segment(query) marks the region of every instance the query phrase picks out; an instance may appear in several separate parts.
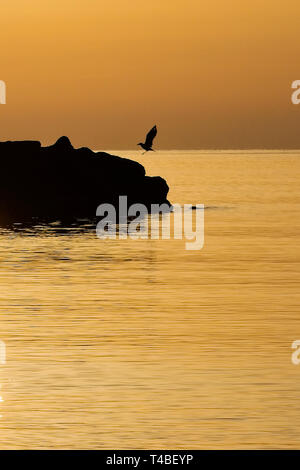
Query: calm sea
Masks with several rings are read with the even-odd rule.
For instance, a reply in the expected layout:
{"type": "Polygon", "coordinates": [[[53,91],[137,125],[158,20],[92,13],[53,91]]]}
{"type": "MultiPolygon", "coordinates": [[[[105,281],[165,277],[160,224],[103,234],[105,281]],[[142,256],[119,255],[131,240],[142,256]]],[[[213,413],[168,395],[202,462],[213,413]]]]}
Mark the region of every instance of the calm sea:
{"type": "Polygon", "coordinates": [[[292,342],[300,338],[300,189],[300,152],[237,152],[161,151],[142,156],[137,152],[116,152],[120,155],[135,159],[143,163],[149,175],[160,175],[166,179],[170,187],[169,200],[174,203],[205,204],[205,245],[201,251],[187,251],[182,240],[99,240],[92,229],[80,233],[70,229],[62,230],[59,225],[14,231],[0,230],[0,340],[6,343],[6,365],[0,365],[0,449],[60,448],[118,449],[253,448],[300,448],[300,367],[291,363],[292,342]]]}

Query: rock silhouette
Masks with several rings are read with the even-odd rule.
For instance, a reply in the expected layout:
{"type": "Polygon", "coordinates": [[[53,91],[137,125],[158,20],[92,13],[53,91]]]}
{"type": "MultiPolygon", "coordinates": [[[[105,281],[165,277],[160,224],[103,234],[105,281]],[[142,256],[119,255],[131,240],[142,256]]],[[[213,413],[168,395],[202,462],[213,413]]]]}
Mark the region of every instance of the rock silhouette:
{"type": "Polygon", "coordinates": [[[163,178],[146,176],[144,166],[132,160],[111,155],[104,152],[94,152],[86,147],[75,149],[68,138],[64,136],[59,138],[55,144],[47,147],[42,147],[39,141],[16,141],[0,142],[1,173],[0,194],[0,221],[6,219],[15,220],[20,218],[39,217],[46,219],[83,217],[94,218],[97,206],[102,203],[110,203],[117,207],[119,195],[128,195],[128,205],[135,203],[144,203],[149,210],[151,204],[171,203],[167,202],[168,186],[163,178]]]}

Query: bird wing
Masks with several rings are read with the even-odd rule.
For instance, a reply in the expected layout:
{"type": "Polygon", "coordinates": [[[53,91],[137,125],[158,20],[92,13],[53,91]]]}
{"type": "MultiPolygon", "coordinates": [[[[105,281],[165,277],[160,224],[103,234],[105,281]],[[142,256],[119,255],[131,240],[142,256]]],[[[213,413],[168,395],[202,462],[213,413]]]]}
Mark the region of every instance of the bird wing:
{"type": "Polygon", "coordinates": [[[149,147],[153,146],[152,145],[152,143],[157,133],[157,129],[156,124],[148,133],[146,137],[145,145],[149,147]]]}

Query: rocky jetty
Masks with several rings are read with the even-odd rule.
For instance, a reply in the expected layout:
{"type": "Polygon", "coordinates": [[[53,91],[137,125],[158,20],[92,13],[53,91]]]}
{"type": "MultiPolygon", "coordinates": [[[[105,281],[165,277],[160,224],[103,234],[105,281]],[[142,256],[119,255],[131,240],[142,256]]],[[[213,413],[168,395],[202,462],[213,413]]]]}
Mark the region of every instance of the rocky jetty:
{"type": "Polygon", "coordinates": [[[60,137],[55,144],[47,147],[42,147],[39,141],[16,141],[0,142],[1,175],[0,190],[0,219],[17,219],[21,217],[61,218],[72,218],[81,217],[94,218],[97,206],[102,203],[111,203],[117,207],[119,195],[124,195],[128,196],[128,204],[143,203],[149,208],[151,204],[160,204],[167,203],[168,186],[165,180],[158,176],[152,177],[146,176],[144,166],[132,160],[111,155],[104,152],[95,152],[87,148],[81,148],[75,149],[67,137],[60,137]]]}

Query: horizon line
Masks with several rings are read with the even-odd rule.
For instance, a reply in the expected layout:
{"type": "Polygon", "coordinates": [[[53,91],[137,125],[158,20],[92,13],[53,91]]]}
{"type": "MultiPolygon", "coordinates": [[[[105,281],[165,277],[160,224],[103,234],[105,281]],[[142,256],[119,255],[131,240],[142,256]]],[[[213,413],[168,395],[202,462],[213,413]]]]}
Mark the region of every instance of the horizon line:
{"type": "MultiPolygon", "coordinates": [[[[166,148],[162,149],[156,149],[155,152],[164,151],[192,151],[215,152],[219,151],[226,152],[238,151],[249,152],[267,152],[265,151],[272,152],[300,152],[300,148],[169,148],[169,149],[166,148]]],[[[98,152],[105,151],[103,152],[114,151],[139,151],[139,149],[131,148],[117,148],[113,149],[112,148],[108,149],[94,149],[98,152]]]]}

